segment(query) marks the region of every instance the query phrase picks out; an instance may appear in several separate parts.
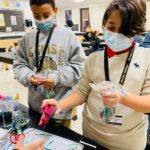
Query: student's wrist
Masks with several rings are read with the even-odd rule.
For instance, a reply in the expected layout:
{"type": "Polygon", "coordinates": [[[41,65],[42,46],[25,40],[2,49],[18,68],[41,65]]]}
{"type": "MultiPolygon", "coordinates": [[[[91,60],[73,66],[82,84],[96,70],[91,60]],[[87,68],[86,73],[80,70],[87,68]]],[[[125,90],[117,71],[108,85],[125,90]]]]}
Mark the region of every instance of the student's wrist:
{"type": "Polygon", "coordinates": [[[32,80],[34,77],[34,75],[33,75],[29,77],[29,82],[32,86],[33,84],[32,80]]]}
{"type": "Polygon", "coordinates": [[[58,75],[55,73],[51,73],[49,76],[49,78],[53,80],[54,84],[54,87],[58,84],[59,80],[58,79],[58,75]]]}
{"type": "Polygon", "coordinates": [[[124,105],[125,105],[128,95],[128,94],[124,96],[121,96],[120,99],[120,103],[124,105]]]}
{"type": "Polygon", "coordinates": [[[29,85],[33,85],[31,79],[31,78],[35,76],[36,75],[32,73],[28,75],[28,83],[29,85]]]}
{"type": "Polygon", "coordinates": [[[67,107],[65,102],[63,101],[65,100],[61,100],[58,102],[60,106],[62,111],[66,109],[67,107]]]}

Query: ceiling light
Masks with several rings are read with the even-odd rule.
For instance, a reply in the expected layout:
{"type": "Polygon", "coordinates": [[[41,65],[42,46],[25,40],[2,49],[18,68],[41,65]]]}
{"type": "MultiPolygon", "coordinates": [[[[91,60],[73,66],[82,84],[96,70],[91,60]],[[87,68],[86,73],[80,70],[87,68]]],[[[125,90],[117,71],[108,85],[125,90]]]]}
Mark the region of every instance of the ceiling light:
{"type": "Polygon", "coordinates": [[[73,0],[74,2],[79,3],[86,1],[84,0],[73,0]]]}

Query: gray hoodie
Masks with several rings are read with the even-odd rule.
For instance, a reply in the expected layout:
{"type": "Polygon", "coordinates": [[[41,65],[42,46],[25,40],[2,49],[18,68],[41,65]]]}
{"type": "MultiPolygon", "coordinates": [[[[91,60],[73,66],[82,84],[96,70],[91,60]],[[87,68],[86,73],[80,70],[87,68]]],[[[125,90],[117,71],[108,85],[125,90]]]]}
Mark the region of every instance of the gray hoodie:
{"type": "MultiPolygon", "coordinates": [[[[54,80],[54,84],[55,100],[59,100],[65,97],[71,93],[73,86],[77,83],[81,76],[81,72],[83,68],[84,62],[86,57],[83,49],[80,43],[76,38],[74,34],[70,29],[64,28],[56,27],[52,35],[46,55],[44,61],[42,69],[41,74],[46,74],[46,76],[54,80]]],[[[36,74],[35,48],[36,40],[36,34],[38,30],[34,29],[25,34],[25,35],[21,40],[16,54],[16,58],[14,62],[13,69],[14,67],[15,78],[23,85],[28,88],[28,99],[29,107],[38,112],[41,112],[41,106],[42,102],[45,98],[43,95],[44,89],[42,85],[39,85],[36,89],[30,82],[30,77],[36,74]]],[[[41,58],[42,54],[48,35],[48,33],[42,33],[41,31],[39,38],[39,59],[41,58]]],[[[58,119],[71,119],[71,110],[67,110],[69,111],[65,111],[56,118],[58,119]]]]}

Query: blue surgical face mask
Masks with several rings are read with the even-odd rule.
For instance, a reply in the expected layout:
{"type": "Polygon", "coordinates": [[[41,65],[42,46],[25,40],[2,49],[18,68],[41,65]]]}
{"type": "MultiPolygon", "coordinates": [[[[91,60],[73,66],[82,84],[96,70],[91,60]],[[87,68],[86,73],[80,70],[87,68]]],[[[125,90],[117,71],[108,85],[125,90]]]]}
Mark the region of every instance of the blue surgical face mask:
{"type": "Polygon", "coordinates": [[[122,34],[109,31],[105,30],[104,32],[104,36],[103,37],[105,41],[109,48],[110,48],[115,52],[119,52],[125,50],[131,46],[132,45],[132,41],[131,39],[127,37],[122,34]]]}
{"type": "Polygon", "coordinates": [[[49,17],[48,19],[40,21],[35,19],[35,23],[38,28],[44,32],[48,32],[56,23],[56,18],[54,17],[49,17]]]}

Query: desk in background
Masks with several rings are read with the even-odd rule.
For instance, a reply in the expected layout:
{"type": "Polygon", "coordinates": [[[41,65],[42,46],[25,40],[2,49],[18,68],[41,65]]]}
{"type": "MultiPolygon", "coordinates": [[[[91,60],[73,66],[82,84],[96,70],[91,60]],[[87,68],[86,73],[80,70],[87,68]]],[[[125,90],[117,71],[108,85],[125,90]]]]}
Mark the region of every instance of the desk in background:
{"type": "MultiPolygon", "coordinates": [[[[15,58],[15,53],[13,52],[3,52],[1,53],[0,54],[0,62],[11,64],[13,64],[13,62],[15,58]]],[[[84,51],[87,57],[90,53],[91,53],[92,49],[87,47],[83,47],[84,51]]]]}
{"type": "Polygon", "coordinates": [[[25,33],[25,32],[10,33],[6,33],[0,32],[0,48],[5,48],[7,53],[7,51],[8,51],[10,47],[13,47],[16,51],[19,41],[21,38],[25,33]]]}
{"type": "MultiPolygon", "coordinates": [[[[77,38],[81,43],[85,40],[84,36],[86,32],[83,32],[79,33],[75,33],[75,34],[77,38]]],[[[97,37],[101,40],[99,41],[104,42],[103,37],[103,33],[99,33],[99,35],[97,37]]]]}
{"type": "MultiPolygon", "coordinates": [[[[91,46],[91,42],[87,41],[85,41],[81,43],[82,47],[90,47],[91,46]]],[[[105,42],[102,42],[99,44],[99,48],[102,48],[107,45],[106,44],[105,42]]]]}
{"type": "MultiPolygon", "coordinates": [[[[85,137],[84,137],[81,135],[61,125],[57,123],[51,122],[49,122],[44,130],[45,131],[62,137],[78,142],[81,140],[88,143],[93,145],[97,147],[96,149],[88,146],[84,145],[85,146],[84,150],[109,150],[99,145],[85,137]]],[[[24,113],[25,113],[28,119],[30,119],[30,120],[26,128],[35,128],[40,130],[39,126],[38,128],[38,123],[40,119],[41,115],[34,111],[29,109],[26,107],[22,105],[20,105],[20,110],[24,113]]],[[[7,125],[10,124],[11,124],[11,117],[10,117],[6,119],[5,120],[7,125]]],[[[1,117],[0,119],[0,127],[2,127],[3,126],[2,119],[1,117]]]]}
{"type": "Polygon", "coordinates": [[[6,63],[9,64],[13,64],[13,62],[15,58],[15,53],[13,52],[2,52],[4,53],[0,53],[0,62],[6,63]]]}
{"type": "MultiPolygon", "coordinates": [[[[91,47],[91,46],[90,42],[84,42],[83,41],[82,46],[87,57],[88,56],[93,52],[93,51],[91,47]]],[[[107,44],[103,43],[99,45],[99,48],[98,52],[100,50],[104,50],[104,48],[106,45],[107,44]]]]}
{"type": "Polygon", "coordinates": [[[11,47],[15,47],[13,48],[16,49],[16,47],[18,44],[18,42],[20,38],[12,39],[1,39],[0,37],[0,48],[5,48],[7,52],[7,50],[11,47]]]}

